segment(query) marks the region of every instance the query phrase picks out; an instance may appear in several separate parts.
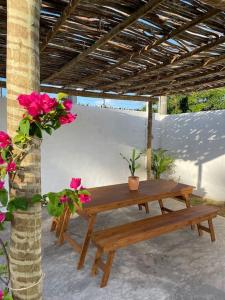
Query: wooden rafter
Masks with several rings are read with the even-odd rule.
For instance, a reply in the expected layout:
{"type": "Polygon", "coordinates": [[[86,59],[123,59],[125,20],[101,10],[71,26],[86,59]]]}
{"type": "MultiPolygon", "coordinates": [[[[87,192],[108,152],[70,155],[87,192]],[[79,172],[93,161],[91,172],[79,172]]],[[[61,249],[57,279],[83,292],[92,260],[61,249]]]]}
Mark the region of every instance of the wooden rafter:
{"type": "MultiPolygon", "coordinates": [[[[160,82],[158,81],[166,79],[167,81],[172,80],[179,77],[184,74],[187,74],[196,70],[200,70],[199,71],[211,65],[213,65],[217,63],[221,63],[225,61],[225,55],[222,55],[213,59],[203,60],[199,63],[195,64],[194,66],[186,67],[182,67],[178,69],[174,70],[174,72],[170,75],[167,74],[160,78],[155,78],[155,81],[153,80],[151,80],[151,84],[150,85],[155,82],[156,83],[159,82],[159,85],[158,85],[160,88],[160,82]]],[[[144,94],[148,89],[149,91],[148,85],[145,81],[145,84],[138,85],[131,91],[135,90],[136,92],[139,91],[143,92],[144,94]]],[[[161,87],[165,86],[163,85],[168,85],[168,81],[167,83],[161,83],[161,87]]],[[[206,75],[207,74],[207,70],[205,74],[206,75]]]]}
{"type": "Polygon", "coordinates": [[[204,90],[204,85],[208,85],[220,82],[224,82],[224,86],[225,84],[225,76],[221,77],[223,78],[218,78],[208,79],[199,83],[199,82],[191,84],[183,84],[185,85],[180,84],[179,86],[174,89],[169,86],[167,87],[165,87],[160,90],[152,90],[152,93],[150,93],[154,96],[165,95],[177,94],[187,92],[188,90],[192,91],[197,89],[199,88],[203,88],[204,90]]]}
{"type": "Polygon", "coordinates": [[[66,21],[71,15],[74,12],[80,1],[81,0],[70,0],[68,4],[63,11],[62,14],[58,20],[52,28],[50,29],[41,45],[40,52],[42,52],[45,50],[49,43],[52,38],[59,32],[60,28],[64,25],[66,21]]]}
{"type": "Polygon", "coordinates": [[[222,10],[225,10],[225,0],[199,0],[203,3],[209,5],[212,7],[215,7],[222,10]]]}
{"type": "MultiPolygon", "coordinates": [[[[213,9],[200,16],[178,28],[174,30],[170,33],[164,36],[158,40],[146,47],[141,51],[130,56],[130,57],[123,59],[119,62],[113,67],[109,70],[111,71],[115,68],[117,68],[133,59],[138,57],[139,56],[160,45],[169,39],[173,38],[179,34],[180,34],[194,26],[207,20],[213,16],[214,16],[220,12],[218,9],[213,9]]],[[[139,76],[144,73],[148,72],[151,67],[147,68],[143,69],[145,70],[135,72],[132,76],[123,76],[125,77],[119,79],[118,81],[101,85],[98,86],[98,88],[103,89],[115,86],[117,83],[122,84],[120,83],[125,83],[131,79],[129,78],[134,78],[138,75],[139,76]]]]}
{"type": "Polygon", "coordinates": [[[44,80],[44,82],[51,82],[55,78],[61,75],[70,69],[73,69],[73,71],[78,68],[79,64],[79,62],[83,60],[97,49],[101,47],[107,43],[111,40],[122,31],[129,26],[135,22],[146,14],[155,9],[160,3],[164,1],[165,0],[151,0],[153,1],[149,1],[137,11],[131,15],[126,19],[117,25],[110,31],[106,34],[104,35],[91,46],[84,51],[82,52],[66,64],[58,71],[53,74],[44,80]]]}
{"type": "MultiPolygon", "coordinates": [[[[222,37],[215,38],[211,40],[206,44],[199,47],[197,47],[191,51],[183,54],[184,55],[177,56],[177,55],[161,64],[157,65],[158,66],[148,68],[148,72],[146,69],[146,74],[147,76],[145,77],[143,85],[140,85],[141,88],[146,86],[146,79],[147,81],[149,77],[150,79],[153,73],[157,71],[157,73],[160,71],[164,70],[166,67],[174,65],[174,66],[184,61],[188,60],[193,59],[194,56],[203,52],[211,50],[215,47],[225,42],[225,36],[220,36],[222,37]]],[[[82,83],[83,82],[88,81],[100,76],[102,77],[103,71],[98,72],[98,75],[94,74],[93,74],[82,79],[77,82],[74,82],[74,85],[78,85],[82,83]]],[[[107,73],[110,68],[110,67],[103,72],[105,73],[107,73]]],[[[135,87],[131,90],[139,90],[137,89],[135,84],[135,87]]]]}
{"type": "MultiPolygon", "coordinates": [[[[146,96],[132,95],[134,96],[128,95],[121,95],[109,93],[101,93],[85,91],[79,91],[72,89],[67,89],[58,87],[50,86],[41,86],[40,88],[42,92],[51,93],[57,93],[62,92],[66,93],[70,95],[85,97],[92,98],[97,98],[110,99],[119,100],[136,101],[140,101],[147,102],[152,101],[157,99],[150,98],[146,96]]],[[[0,88],[5,88],[6,86],[6,82],[2,81],[0,81],[0,88]]]]}

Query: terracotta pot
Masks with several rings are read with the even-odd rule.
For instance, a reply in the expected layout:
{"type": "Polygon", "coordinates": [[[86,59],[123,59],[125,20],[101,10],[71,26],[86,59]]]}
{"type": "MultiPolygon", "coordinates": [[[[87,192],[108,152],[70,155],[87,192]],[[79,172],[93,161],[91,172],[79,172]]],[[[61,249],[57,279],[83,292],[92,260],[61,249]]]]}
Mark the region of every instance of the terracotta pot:
{"type": "Polygon", "coordinates": [[[129,190],[134,191],[138,190],[139,186],[139,177],[135,176],[129,176],[128,178],[128,182],[129,190]]]}

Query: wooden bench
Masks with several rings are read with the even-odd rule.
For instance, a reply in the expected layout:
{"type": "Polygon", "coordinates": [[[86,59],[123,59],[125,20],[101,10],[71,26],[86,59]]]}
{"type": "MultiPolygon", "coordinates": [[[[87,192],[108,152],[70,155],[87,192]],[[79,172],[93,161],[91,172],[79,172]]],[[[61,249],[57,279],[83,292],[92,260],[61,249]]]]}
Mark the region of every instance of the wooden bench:
{"type": "Polygon", "coordinates": [[[212,222],[212,218],[216,217],[217,213],[217,208],[210,206],[199,205],[199,206],[192,207],[157,216],[111,228],[96,232],[92,236],[92,240],[97,249],[95,259],[92,268],[92,276],[96,275],[99,268],[103,270],[103,275],[100,286],[103,287],[107,285],[115,253],[117,249],[139,242],[147,240],[188,226],[197,224],[199,236],[201,236],[204,230],[211,235],[211,240],[215,242],[215,236],[212,222]],[[103,253],[107,253],[107,260],[105,264],[102,260],[103,253]],[[208,221],[208,227],[201,225],[202,221],[208,221]]]}

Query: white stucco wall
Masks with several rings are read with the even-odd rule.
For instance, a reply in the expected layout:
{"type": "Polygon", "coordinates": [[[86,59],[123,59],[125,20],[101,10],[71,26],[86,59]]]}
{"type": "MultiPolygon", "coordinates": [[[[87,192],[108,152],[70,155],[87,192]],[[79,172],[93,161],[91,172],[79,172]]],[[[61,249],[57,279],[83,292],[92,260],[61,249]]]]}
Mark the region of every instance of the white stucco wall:
{"type": "MultiPolygon", "coordinates": [[[[146,113],[119,110],[103,109],[95,107],[84,107],[76,105],[74,110],[78,115],[77,122],[61,128],[51,136],[45,136],[42,147],[42,186],[43,192],[59,190],[67,185],[71,177],[82,176],[85,186],[95,186],[126,182],[129,172],[126,162],[120,157],[119,153],[128,154],[132,148],[145,149],[146,145],[146,113]]],[[[153,133],[154,139],[153,144],[154,148],[161,147],[170,151],[176,159],[175,173],[171,175],[175,180],[196,186],[196,193],[216,200],[225,200],[225,111],[214,111],[189,114],[160,116],[156,114],[153,121],[153,133]]],[[[5,101],[0,101],[0,131],[6,127],[5,101]]],[[[141,162],[142,167],[137,173],[142,179],[146,179],[145,162],[144,156],[141,162]]]]}

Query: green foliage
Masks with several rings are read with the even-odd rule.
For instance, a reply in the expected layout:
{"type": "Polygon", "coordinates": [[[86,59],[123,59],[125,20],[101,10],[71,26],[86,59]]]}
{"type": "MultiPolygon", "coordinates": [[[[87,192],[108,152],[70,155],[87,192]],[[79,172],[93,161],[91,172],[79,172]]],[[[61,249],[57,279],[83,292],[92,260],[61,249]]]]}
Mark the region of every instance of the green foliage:
{"type": "Polygon", "coordinates": [[[140,164],[137,163],[137,162],[140,158],[142,154],[141,152],[137,152],[134,148],[132,151],[131,158],[129,158],[129,159],[125,157],[122,153],[120,153],[121,157],[126,160],[129,166],[129,169],[131,173],[131,176],[135,176],[135,172],[139,167],[140,169],[140,164]]]}
{"type": "Polygon", "coordinates": [[[195,92],[190,94],[184,95],[178,95],[170,96],[168,99],[168,114],[176,114],[188,112],[194,112],[214,110],[218,110],[225,109],[225,88],[219,88],[217,89],[213,89],[199,92],[195,92]]]}
{"type": "Polygon", "coordinates": [[[174,158],[173,158],[165,153],[168,151],[160,148],[156,150],[153,150],[152,155],[152,171],[154,175],[155,179],[159,179],[162,173],[163,173],[172,169],[174,162],[174,158]]]}

